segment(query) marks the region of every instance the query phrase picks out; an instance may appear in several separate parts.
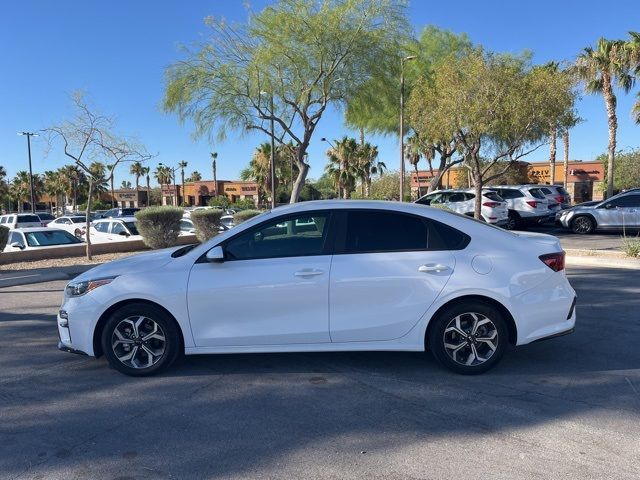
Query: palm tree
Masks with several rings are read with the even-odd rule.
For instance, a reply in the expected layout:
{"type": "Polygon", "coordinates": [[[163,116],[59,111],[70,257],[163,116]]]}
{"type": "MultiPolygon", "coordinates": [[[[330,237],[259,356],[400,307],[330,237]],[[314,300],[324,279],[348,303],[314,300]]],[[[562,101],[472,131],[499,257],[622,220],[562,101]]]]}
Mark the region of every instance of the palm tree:
{"type": "Polygon", "coordinates": [[[168,167],[163,165],[159,165],[154,172],[154,176],[160,185],[162,193],[162,189],[163,185],[168,185],[171,181],[171,169],[168,167]]]}
{"type": "Polygon", "coordinates": [[[151,191],[150,186],[150,167],[146,166],[148,167],[143,167],[143,174],[145,177],[146,183],[147,195],[146,206],[150,206],[151,199],[150,194],[151,191]]]}
{"type": "Polygon", "coordinates": [[[369,197],[370,195],[372,175],[382,175],[386,169],[386,165],[382,161],[378,160],[378,154],[379,154],[377,146],[372,145],[369,143],[361,143],[358,147],[358,151],[360,178],[362,185],[362,192],[365,197],[369,197]]]}
{"type": "Polygon", "coordinates": [[[70,195],[72,199],[72,206],[74,213],[77,208],[77,200],[80,184],[86,180],[86,177],[82,171],[75,165],[67,165],[62,167],[65,174],[69,180],[69,188],[68,195],[70,195]]]}
{"type": "Polygon", "coordinates": [[[61,200],[68,189],[68,181],[61,169],[54,171],[45,171],[44,176],[43,188],[45,193],[55,199],[56,210],[62,214],[65,210],[60,208],[62,202],[61,200]]]}
{"type": "Polygon", "coordinates": [[[418,191],[417,197],[420,198],[421,196],[421,187],[418,167],[419,161],[422,156],[422,146],[418,136],[415,134],[408,138],[405,147],[405,157],[408,161],[413,167],[415,172],[418,191]]]}
{"type": "Polygon", "coordinates": [[[212,169],[213,177],[215,192],[216,196],[218,194],[217,189],[217,161],[218,153],[216,152],[211,152],[212,164],[212,169]]]}
{"type": "Polygon", "coordinates": [[[564,154],[563,171],[564,169],[564,187],[566,191],[568,182],[567,178],[569,169],[569,128],[565,128],[562,133],[562,137],[564,154]]]}
{"type": "Polygon", "coordinates": [[[98,195],[107,191],[108,187],[108,181],[106,175],[107,168],[104,164],[100,162],[95,161],[90,164],[89,169],[92,175],[93,179],[93,192],[98,195]]]}
{"type": "Polygon", "coordinates": [[[607,189],[607,197],[612,197],[614,186],[614,166],[617,128],[616,97],[613,88],[614,81],[626,94],[633,86],[633,78],[629,71],[629,56],[625,52],[625,41],[612,41],[600,37],[595,49],[588,47],[577,57],[575,64],[575,70],[580,79],[585,83],[585,90],[589,93],[602,93],[604,100],[608,118],[609,136],[608,148],[607,189]]]}
{"type": "MultiPolygon", "coordinates": [[[[640,32],[635,32],[631,31],[629,34],[631,38],[626,44],[626,48],[631,66],[631,69],[637,80],[640,80],[640,32]]],[[[637,97],[638,99],[633,107],[632,114],[636,123],[640,124],[640,92],[638,92],[637,97]]]]}
{"type": "Polygon", "coordinates": [[[178,164],[178,168],[182,169],[181,170],[181,186],[182,202],[178,202],[178,203],[182,203],[184,204],[185,193],[184,188],[185,181],[184,170],[188,165],[187,161],[181,160],[178,164]]]}
{"type": "Polygon", "coordinates": [[[106,167],[109,171],[109,179],[111,195],[111,208],[114,208],[115,204],[114,183],[114,174],[115,164],[107,164],[106,167]]]}
{"type": "MultiPolygon", "coordinates": [[[[257,182],[262,193],[267,192],[272,195],[271,188],[270,161],[271,153],[271,145],[268,141],[260,145],[256,148],[248,167],[241,172],[241,177],[245,180],[252,180],[257,182]]],[[[278,149],[275,153],[276,165],[278,165],[278,159],[279,161],[278,149]]],[[[279,183],[278,181],[278,177],[276,174],[275,183],[276,191],[279,183]]]]}
{"type": "Polygon", "coordinates": [[[195,171],[191,173],[191,175],[187,178],[187,182],[195,182],[203,180],[202,179],[202,175],[197,171],[195,171]]]}
{"type": "Polygon", "coordinates": [[[25,171],[18,171],[15,176],[11,183],[10,188],[10,193],[13,198],[17,201],[17,209],[19,213],[23,211],[24,204],[30,197],[30,180],[29,173],[25,171]]]}
{"type": "Polygon", "coordinates": [[[130,174],[135,176],[135,180],[136,192],[137,194],[139,190],[139,181],[140,177],[144,175],[144,168],[145,168],[141,162],[137,161],[137,162],[132,163],[130,167],[130,174]]]}
{"type": "Polygon", "coordinates": [[[129,181],[123,180],[121,183],[121,188],[124,189],[132,189],[132,183],[129,181]]]}
{"type": "Polygon", "coordinates": [[[325,170],[333,179],[339,191],[344,199],[349,199],[355,188],[356,179],[361,177],[360,166],[358,162],[358,153],[359,147],[356,139],[345,137],[333,144],[335,145],[326,152],[329,160],[325,170]]]}

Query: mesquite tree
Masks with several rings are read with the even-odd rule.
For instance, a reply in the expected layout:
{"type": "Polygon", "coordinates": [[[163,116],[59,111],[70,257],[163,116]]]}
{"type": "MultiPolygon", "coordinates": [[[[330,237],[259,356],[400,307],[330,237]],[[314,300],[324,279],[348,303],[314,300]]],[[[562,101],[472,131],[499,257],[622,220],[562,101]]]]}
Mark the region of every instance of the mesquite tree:
{"type": "Polygon", "coordinates": [[[319,121],[330,104],[339,107],[353,90],[369,80],[377,70],[380,59],[398,51],[398,40],[408,28],[402,3],[392,0],[281,0],[257,13],[249,12],[247,23],[232,24],[209,17],[210,37],[192,51],[188,51],[185,59],[168,68],[164,108],[168,111],[177,112],[181,119],[193,119],[197,134],[211,135],[215,129],[220,140],[230,132],[259,131],[274,139],[279,145],[293,144],[292,153],[298,173],[292,188],[290,203],[297,201],[309,170],[305,155],[319,121]]]}

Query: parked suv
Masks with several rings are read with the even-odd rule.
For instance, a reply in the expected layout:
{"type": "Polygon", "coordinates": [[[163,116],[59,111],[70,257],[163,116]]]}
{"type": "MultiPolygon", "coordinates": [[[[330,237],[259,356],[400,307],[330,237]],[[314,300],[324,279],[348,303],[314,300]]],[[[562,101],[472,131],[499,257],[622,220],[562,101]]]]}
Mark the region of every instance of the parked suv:
{"type": "Polygon", "coordinates": [[[547,199],[551,201],[559,204],[561,209],[571,208],[571,200],[570,196],[563,186],[557,185],[538,185],[537,187],[541,190],[547,199]]]}
{"type": "Polygon", "coordinates": [[[137,208],[130,207],[132,208],[115,208],[108,210],[102,214],[101,218],[116,218],[134,216],[135,213],[141,209],[137,208]]]}
{"type": "Polygon", "coordinates": [[[561,213],[558,219],[562,226],[569,228],[576,234],[588,234],[598,230],[607,230],[640,229],[640,189],[634,189],[614,196],[609,199],[599,202],[578,205],[561,213]]]}
{"type": "Polygon", "coordinates": [[[33,227],[40,227],[45,226],[38,215],[29,213],[22,214],[12,214],[4,215],[0,216],[0,224],[7,227],[11,229],[33,227]]]}
{"type": "MultiPolygon", "coordinates": [[[[439,190],[428,194],[418,199],[415,203],[433,206],[442,205],[455,212],[466,215],[473,216],[475,209],[475,194],[473,190],[439,190]]],[[[495,224],[500,226],[508,224],[508,217],[507,204],[497,193],[488,189],[483,189],[482,196],[481,214],[483,218],[487,223],[495,224]]]]}
{"type": "Polygon", "coordinates": [[[508,210],[508,221],[504,228],[511,229],[521,228],[527,224],[535,224],[554,220],[556,213],[549,210],[549,202],[538,186],[526,185],[517,186],[511,185],[496,186],[489,187],[489,189],[496,192],[507,204],[508,210]]]}

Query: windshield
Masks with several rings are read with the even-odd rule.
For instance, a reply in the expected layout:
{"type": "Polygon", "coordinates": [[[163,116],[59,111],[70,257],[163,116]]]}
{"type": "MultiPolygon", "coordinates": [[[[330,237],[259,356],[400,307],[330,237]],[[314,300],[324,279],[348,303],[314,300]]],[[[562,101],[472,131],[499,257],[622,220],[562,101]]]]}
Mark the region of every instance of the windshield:
{"type": "Polygon", "coordinates": [[[25,232],[27,244],[32,247],[44,246],[61,245],[81,243],[79,239],[65,231],[59,230],[52,230],[50,231],[45,231],[25,232]]]}
{"type": "Polygon", "coordinates": [[[19,215],[17,218],[17,222],[20,223],[38,223],[38,224],[42,221],[39,219],[41,218],[36,215],[19,215]]]}
{"type": "Polygon", "coordinates": [[[84,223],[85,221],[85,217],[72,217],[71,220],[74,223],[84,223]]]}

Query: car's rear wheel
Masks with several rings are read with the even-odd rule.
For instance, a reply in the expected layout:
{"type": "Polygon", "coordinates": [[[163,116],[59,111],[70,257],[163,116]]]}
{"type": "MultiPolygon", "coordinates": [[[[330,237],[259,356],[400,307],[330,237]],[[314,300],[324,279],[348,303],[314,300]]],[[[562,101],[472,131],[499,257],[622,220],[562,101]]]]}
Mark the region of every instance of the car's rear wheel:
{"type": "Polygon", "coordinates": [[[429,332],[428,345],[435,358],[444,366],[457,373],[464,374],[478,374],[487,371],[500,361],[506,349],[508,341],[508,332],[504,318],[499,311],[490,305],[480,302],[463,302],[446,309],[433,319],[429,332]]]}
{"type": "Polygon", "coordinates": [[[510,230],[514,230],[518,228],[520,223],[520,218],[518,214],[517,213],[513,211],[509,211],[508,213],[508,217],[507,222],[505,225],[505,229],[510,230]]]}
{"type": "Polygon", "coordinates": [[[101,341],[103,351],[111,367],[127,375],[134,376],[145,376],[155,374],[169,367],[177,358],[181,350],[180,338],[175,321],[163,310],[155,306],[143,303],[126,305],[113,313],[107,321],[103,330],[101,341]]]}
{"type": "Polygon", "coordinates": [[[578,216],[572,220],[571,225],[571,229],[574,233],[579,234],[589,234],[593,232],[595,228],[595,223],[590,217],[586,216],[578,216]]]}

